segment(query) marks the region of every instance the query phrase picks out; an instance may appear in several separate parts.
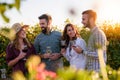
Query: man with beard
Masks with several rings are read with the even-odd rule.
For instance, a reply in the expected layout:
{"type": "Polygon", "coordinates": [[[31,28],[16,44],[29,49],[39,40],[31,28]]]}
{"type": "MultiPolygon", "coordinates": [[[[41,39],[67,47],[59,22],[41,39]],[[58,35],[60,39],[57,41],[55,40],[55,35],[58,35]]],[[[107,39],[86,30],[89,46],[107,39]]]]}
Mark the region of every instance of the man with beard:
{"type": "Polygon", "coordinates": [[[46,69],[52,71],[56,72],[57,69],[62,67],[63,66],[63,62],[62,61],[60,52],[61,48],[60,47],[61,33],[57,31],[53,31],[52,28],[52,24],[51,26],[52,21],[52,17],[51,16],[47,14],[44,14],[39,17],[37,18],[39,18],[39,22],[41,29],[42,32],[35,38],[34,44],[36,51],[39,55],[43,63],[44,62],[46,65],[46,69]]]}
{"type": "Polygon", "coordinates": [[[106,45],[107,39],[106,41],[106,36],[102,30],[98,28],[98,26],[96,24],[96,19],[97,15],[95,11],[91,10],[87,10],[83,12],[82,15],[82,22],[85,27],[85,28],[89,28],[90,30],[90,35],[88,41],[87,47],[87,51],[83,51],[81,48],[81,52],[82,50],[84,55],[85,54],[87,57],[87,69],[89,70],[93,70],[98,72],[99,70],[100,72],[100,65],[98,55],[98,49],[102,49],[103,59],[104,57],[104,61],[105,63],[107,58],[106,53],[106,45]]]}

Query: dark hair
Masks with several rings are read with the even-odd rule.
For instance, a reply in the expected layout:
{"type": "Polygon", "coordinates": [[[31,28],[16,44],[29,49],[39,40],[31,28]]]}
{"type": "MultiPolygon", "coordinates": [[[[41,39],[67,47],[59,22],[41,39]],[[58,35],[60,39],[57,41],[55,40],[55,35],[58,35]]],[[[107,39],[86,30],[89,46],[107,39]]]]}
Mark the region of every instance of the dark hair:
{"type": "Polygon", "coordinates": [[[62,40],[66,40],[66,42],[67,46],[68,46],[70,39],[68,35],[67,34],[67,29],[69,26],[73,28],[72,29],[76,32],[75,37],[73,37],[73,40],[76,40],[78,36],[79,38],[80,36],[76,28],[76,26],[70,23],[69,23],[65,25],[63,33],[62,40]]]}
{"type": "Polygon", "coordinates": [[[44,14],[38,17],[39,21],[41,19],[46,19],[47,23],[48,22],[52,20],[52,17],[51,16],[47,14],[44,14]]]}
{"type": "Polygon", "coordinates": [[[88,14],[89,18],[93,18],[94,20],[95,21],[97,17],[97,15],[95,11],[91,10],[85,10],[87,11],[83,11],[82,14],[88,14]]]}

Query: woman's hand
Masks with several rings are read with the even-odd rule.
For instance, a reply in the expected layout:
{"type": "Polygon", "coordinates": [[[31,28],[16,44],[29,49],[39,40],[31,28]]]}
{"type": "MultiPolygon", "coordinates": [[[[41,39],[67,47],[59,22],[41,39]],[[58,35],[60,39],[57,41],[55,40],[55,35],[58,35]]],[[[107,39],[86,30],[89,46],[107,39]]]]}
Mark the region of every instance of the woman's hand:
{"type": "Polygon", "coordinates": [[[74,50],[75,51],[79,54],[83,52],[82,51],[83,49],[79,46],[72,46],[72,47],[74,50]]]}
{"type": "Polygon", "coordinates": [[[19,60],[23,59],[26,55],[26,53],[22,52],[20,52],[20,53],[15,59],[11,60],[8,64],[8,66],[12,66],[16,64],[19,60]]]}
{"type": "Polygon", "coordinates": [[[18,60],[23,59],[26,55],[26,53],[22,52],[21,52],[17,58],[18,60]]]}

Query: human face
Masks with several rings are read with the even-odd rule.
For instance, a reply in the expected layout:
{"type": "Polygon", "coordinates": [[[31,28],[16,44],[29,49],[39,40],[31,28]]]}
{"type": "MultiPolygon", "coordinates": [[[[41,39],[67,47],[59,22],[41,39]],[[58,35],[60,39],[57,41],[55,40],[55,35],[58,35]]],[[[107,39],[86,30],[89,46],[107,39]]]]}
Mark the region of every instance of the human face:
{"type": "Polygon", "coordinates": [[[47,31],[48,25],[48,21],[47,23],[46,19],[40,19],[39,23],[42,31],[44,33],[48,32],[47,31]]]}
{"type": "Polygon", "coordinates": [[[19,38],[23,38],[22,39],[26,38],[26,33],[24,29],[21,29],[18,33],[19,38]]]}
{"type": "Polygon", "coordinates": [[[72,38],[75,37],[75,33],[76,33],[72,27],[70,26],[68,26],[67,29],[67,34],[72,41],[72,38]]]}
{"type": "Polygon", "coordinates": [[[82,23],[85,27],[86,29],[86,27],[90,28],[90,20],[88,14],[83,14],[82,17],[82,23]]]}

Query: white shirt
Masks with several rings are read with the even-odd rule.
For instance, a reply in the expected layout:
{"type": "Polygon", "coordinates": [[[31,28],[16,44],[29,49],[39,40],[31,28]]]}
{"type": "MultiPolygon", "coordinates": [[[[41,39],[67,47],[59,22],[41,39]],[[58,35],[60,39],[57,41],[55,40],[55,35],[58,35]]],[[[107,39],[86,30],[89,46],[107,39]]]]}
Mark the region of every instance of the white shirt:
{"type": "MultiPolygon", "coordinates": [[[[70,66],[74,67],[78,69],[85,69],[86,63],[86,57],[81,53],[77,53],[75,50],[74,52],[74,48],[73,50],[72,48],[70,52],[69,48],[70,50],[69,45],[71,44],[69,44],[66,50],[66,52],[64,56],[70,63],[70,66]]],[[[77,38],[75,41],[75,45],[76,47],[79,46],[84,50],[86,50],[86,45],[85,41],[81,38],[77,38]]]]}

